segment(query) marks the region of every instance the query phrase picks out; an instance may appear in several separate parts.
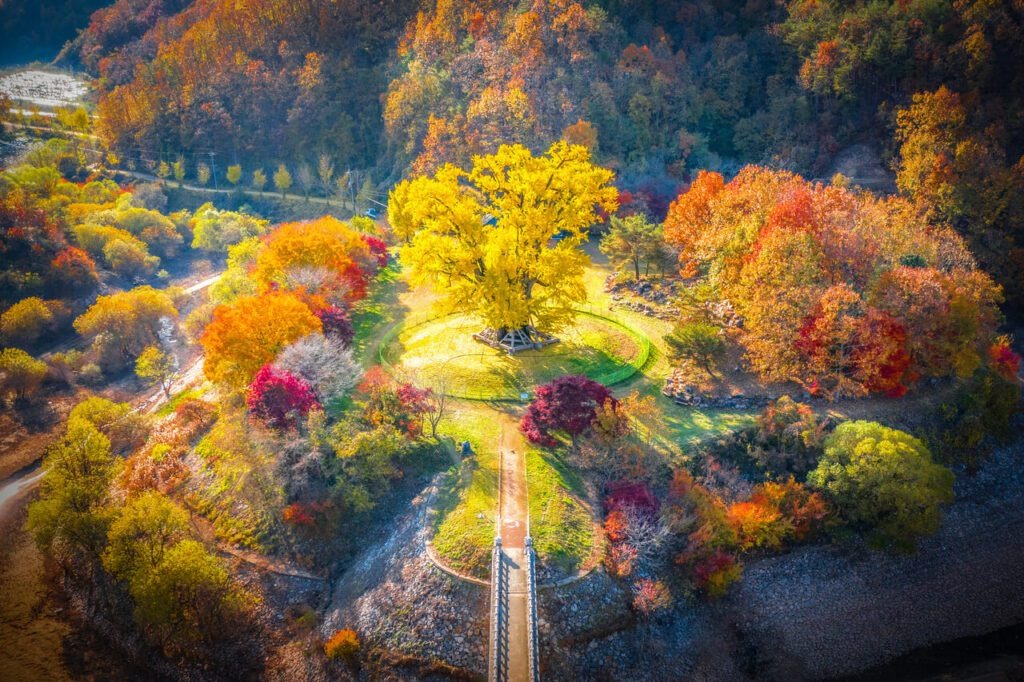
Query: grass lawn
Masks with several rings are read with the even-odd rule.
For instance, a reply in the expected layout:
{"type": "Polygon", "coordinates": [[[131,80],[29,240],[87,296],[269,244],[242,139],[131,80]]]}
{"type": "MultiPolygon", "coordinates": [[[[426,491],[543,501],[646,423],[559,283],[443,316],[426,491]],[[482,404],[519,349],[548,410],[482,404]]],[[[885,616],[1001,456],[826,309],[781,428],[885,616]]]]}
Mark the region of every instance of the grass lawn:
{"type": "Polygon", "coordinates": [[[436,551],[452,568],[484,579],[488,577],[491,548],[495,534],[495,522],[498,500],[498,466],[497,449],[500,437],[499,422],[495,417],[493,408],[481,404],[458,403],[440,426],[440,432],[455,443],[465,440],[470,440],[476,455],[464,461],[461,470],[453,467],[447,474],[438,491],[434,504],[437,513],[433,526],[433,541],[436,551]]]}
{"type": "Polygon", "coordinates": [[[354,306],[351,318],[354,330],[353,349],[357,358],[367,367],[376,363],[375,350],[379,340],[395,319],[400,319],[403,313],[400,303],[400,294],[405,288],[398,265],[392,264],[380,271],[370,287],[368,297],[354,306]]]}
{"type": "Polygon", "coordinates": [[[579,501],[586,498],[582,481],[576,472],[562,462],[558,454],[530,447],[525,451],[527,486],[529,498],[530,530],[536,552],[541,562],[570,574],[580,569],[591,555],[594,541],[591,511],[579,501]]]}
{"type": "MultiPolygon", "coordinates": [[[[656,436],[657,445],[670,457],[681,452],[685,447],[715,435],[748,425],[755,418],[755,414],[723,410],[704,410],[679,406],[661,393],[662,386],[672,370],[672,363],[667,353],[667,347],[663,339],[674,329],[671,322],[628,310],[615,309],[614,314],[626,324],[644,334],[650,339],[651,347],[650,358],[640,372],[612,389],[618,398],[636,390],[642,396],[654,396],[656,404],[664,415],[664,426],[656,436]]],[[[588,294],[588,302],[596,310],[606,310],[612,301],[608,293],[604,291],[605,280],[610,272],[606,258],[592,242],[586,247],[594,262],[585,272],[584,279],[588,294]]]]}
{"type": "MultiPolygon", "coordinates": [[[[378,360],[373,351],[383,342],[385,359],[418,383],[431,385],[431,374],[443,369],[449,376],[449,392],[480,398],[486,396],[516,399],[520,392],[564,374],[585,374],[598,380],[632,364],[639,370],[614,387],[614,393],[620,397],[636,389],[643,396],[653,396],[664,417],[653,439],[668,460],[675,464],[691,444],[749,423],[754,415],[737,412],[683,408],[659,393],[672,368],[662,338],[672,330],[672,323],[625,310],[611,312],[635,333],[600,318],[581,314],[573,328],[559,334],[560,342],[540,351],[523,352],[512,357],[484,346],[471,338],[483,325],[468,315],[454,315],[429,321],[430,300],[419,292],[409,292],[396,271],[383,274],[381,283],[355,313],[356,343],[361,358],[368,366],[378,360]],[[643,349],[644,335],[649,339],[649,349],[643,349]],[[395,329],[405,319],[407,327],[395,329]]],[[[452,568],[483,578],[487,578],[498,500],[498,471],[497,450],[501,437],[501,405],[459,400],[441,425],[441,433],[455,442],[469,439],[476,456],[448,473],[435,498],[434,548],[452,568]]],[[[593,520],[580,476],[556,454],[530,447],[525,452],[531,531],[537,553],[544,564],[569,574],[585,567],[594,550],[593,520]]],[[[609,314],[610,297],[603,289],[608,270],[602,255],[596,253],[595,264],[584,273],[588,294],[587,309],[598,315],[609,314]]]]}
{"type": "Polygon", "coordinates": [[[386,343],[382,355],[401,374],[406,374],[424,385],[438,385],[442,376],[448,381],[448,390],[455,395],[472,399],[517,400],[521,393],[531,393],[535,386],[567,374],[582,374],[607,383],[643,364],[646,358],[645,340],[614,322],[587,314],[580,314],[574,324],[558,334],[559,342],[540,350],[522,351],[513,356],[473,340],[473,334],[481,330],[484,324],[470,315],[451,315],[403,329],[386,343]]]}

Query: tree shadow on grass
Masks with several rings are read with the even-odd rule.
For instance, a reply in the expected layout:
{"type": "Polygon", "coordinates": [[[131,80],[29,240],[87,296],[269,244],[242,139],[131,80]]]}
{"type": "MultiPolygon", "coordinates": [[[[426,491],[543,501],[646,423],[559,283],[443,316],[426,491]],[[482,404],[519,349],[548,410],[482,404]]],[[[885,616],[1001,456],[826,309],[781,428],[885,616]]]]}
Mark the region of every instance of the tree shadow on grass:
{"type": "Polygon", "coordinates": [[[393,264],[379,272],[368,297],[353,306],[351,317],[354,331],[353,349],[358,357],[368,364],[376,364],[379,360],[376,354],[377,348],[385,334],[392,324],[401,320],[410,311],[401,304],[401,295],[408,290],[408,285],[401,277],[399,267],[393,264]]]}
{"type": "Polygon", "coordinates": [[[583,480],[564,459],[564,454],[530,447],[527,453],[527,471],[530,499],[531,531],[538,554],[545,564],[569,575],[579,570],[591,554],[593,546],[593,519],[587,504],[580,501],[587,499],[583,480]]]}

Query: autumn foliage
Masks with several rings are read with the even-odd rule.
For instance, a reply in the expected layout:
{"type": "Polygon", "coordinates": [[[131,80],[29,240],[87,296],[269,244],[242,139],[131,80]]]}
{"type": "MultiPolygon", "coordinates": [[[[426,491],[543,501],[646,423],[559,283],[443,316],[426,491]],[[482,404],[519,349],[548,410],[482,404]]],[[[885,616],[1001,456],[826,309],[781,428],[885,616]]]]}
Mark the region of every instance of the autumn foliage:
{"type": "Polygon", "coordinates": [[[346,346],[350,346],[354,337],[354,330],[349,316],[345,309],[333,305],[329,305],[315,311],[315,315],[320,319],[325,336],[338,339],[346,346]]]}
{"type": "Polygon", "coordinates": [[[408,382],[399,384],[379,366],[375,366],[366,372],[357,390],[368,396],[364,408],[364,417],[371,426],[391,425],[411,438],[418,436],[423,432],[423,419],[431,393],[430,388],[419,388],[408,382]]]}
{"type": "Polygon", "coordinates": [[[282,520],[286,523],[294,526],[312,529],[316,528],[321,517],[332,509],[333,505],[330,501],[322,502],[315,501],[313,502],[296,502],[285,507],[282,513],[282,520]]]}
{"type": "Polygon", "coordinates": [[[354,662],[360,648],[360,642],[357,633],[350,629],[341,629],[334,633],[327,641],[324,646],[324,650],[328,658],[335,659],[339,658],[345,660],[350,663],[354,662]]]}
{"type": "Polygon", "coordinates": [[[388,258],[387,244],[380,238],[372,235],[364,234],[362,237],[367,246],[370,254],[375,261],[377,268],[382,268],[387,266],[388,258]]]}
{"type": "Polygon", "coordinates": [[[634,583],[633,607],[642,615],[648,617],[671,606],[672,601],[671,594],[666,586],[662,581],[643,578],[634,583]]]}
{"type": "Polygon", "coordinates": [[[68,246],[58,252],[50,264],[54,277],[55,282],[72,290],[77,291],[92,288],[98,280],[95,263],[87,253],[80,249],[72,246],[68,246]]]}
{"type": "Polygon", "coordinates": [[[583,376],[574,375],[560,377],[537,388],[535,396],[521,421],[520,428],[531,442],[551,447],[557,442],[551,432],[563,432],[574,440],[591,426],[594,421],[597,408],[614,399],[606,387],[583,376]]]}
{"type": "Polygon", "coordinates": [[[914,205],[900,198],[879,199],[868,193],[849,190],[842,182],[825,185],[807,182],[795,174],[750,166],[726,184],[718,174],[702,173],[671,207],[665,223],[665,238],[680,251],[680,263],[685,277],[700,277],[711,286],[718,300],[730,302],[745,322],[739,340],[753,369],[764,381],[798,380],[811,392],[832,398],[880,393],[898,397],[923,376],[969,376],[981,363],[999,322],[1000,289],[974,263],[962,239],[949,228],[930,224],[914,205]]]}
{"type": "Polygon", "coordinates": [[[598,208],[614,212],[617,192],[610,184],[613,173],[592,163],[587,149],[557,141],[543,154],[535,155],[523,145],[501,145],[495,154],[475,157],[467,170],[446,164],[432,175],[423,175],[398,183],[389,195],[388,216],[396,234],[407,241],[401,252],[402,265],[408,267],[412,285],[429,284],[440,296],[439,305],[448,311],[478,315],[493,330],[536,329],[545,333],[556,331],[574,316],[572,307],[585,299],[582,276],[589,257],[577,247],[587,239],[589,228],[599,222],[598,208]]]}
{"type": "Polygon", "coordinates": [[[675,472],[667,501],[665,514],[672,519],[673,526],[685,539],[685,545],[674,561],[686,571],[696,587],[712,597],[721,596],[742,574],[741,558],[744,553],[758,549],[777,551],[787,544],[803,541],[824,528],[831,512],[830,506],[819,492],[813,491],[791,477],[783,482],[768,481],[755,485],[749,493],[731,502],[723,499],[687,471],[680,469],[675,472]]]}
{"type": "Polygon", "coordinates": [[[1001,336],[988,348],[988,358],[990,366],[1002,377],[1007,381],[1018,382],[1021,365],[1021,357],[1012,349],[1009,337],[1001,336]]]}
{"type": "Polygon", "coordinates": [[[271,291],[261,295],[240,297],[232,303],[215,309],[212,319],[200,338],[205,354],[204,373],[212,380],[238,389],[246,386],[260,368],[274,360],[279,352],[288,344],[308,334],[321,331],[321,322],[302,301],[287,293],[271,291]]]}
{"type": "Polygon", "coordinates": [[[292,374],[277,370],[272,365],[265,365],[255,376],[249,388],[246,403],[251,414],[271,426],[280,427],[293,427],[298,419],[305,416],[310,410],[321,406],[309,384],[292,374]]]}
{"type": "Polygon", "coordinates": [[[199,148],[266,158],[270,150],[290,149],[311,154],[327,145],[345,165],[363,166],[372,157],[380,124],[367,115],[374,110],[379,120],[380,68],[408,11],[403,3],[374,9],[373,21],[367,21],[366,6],[356,2],[333,3],[329,8],[314,0],[273,0],[256,3],[215,1],[198,3],[164,0],[145,2],[143,11],[134,0],[123,0],[95,15],[79,42],[82,60],[103,82],[99,108],[104,137],[121,146],[156,146],[160,140],[170,148],[193,151],[199,148]]]}
{"type": "Polygon", "coordinates": [[[801,541],[820,526],[829,512],[828,504],[819,493],[810,491],[792,478],[783,483],[767,482],[756,486],[749,499],[731,504],[727,511],[727,518],[736,533],[741,549],[764,548],[778,550],[786,540],[801,541]]]}
{"type": "Polygon", "coordinates": [[[712,598],[722,596],[732,584],[739,580],[742,575],[742,567],[735,555],[729,553],[722,550],[716,550],[704,558],[697,561],[693,568],[694,584],[712,598]]]}
{"type": "Polygon", "coordinates": [[[351,303],[365,296],[368,274],[376,270],[376,261],[362,235],[344,223],[331,217],[324,217],[311,222],[282,224],[266,237],[263,248],[258,252],[252,276],[264,292],[272,288],[303,289],[306,294],[334,303],[351,303]]]}

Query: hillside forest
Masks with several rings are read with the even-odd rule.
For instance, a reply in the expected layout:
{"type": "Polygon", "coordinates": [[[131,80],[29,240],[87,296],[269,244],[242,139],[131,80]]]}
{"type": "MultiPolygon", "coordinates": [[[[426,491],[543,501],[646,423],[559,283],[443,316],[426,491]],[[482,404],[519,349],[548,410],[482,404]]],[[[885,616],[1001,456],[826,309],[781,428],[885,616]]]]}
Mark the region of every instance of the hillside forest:
{"type": "Polygon", "coordinates": [[[1024,303],[1024,10],[1020,0],[521,0],[131,0],[25,3],[0,1],[4,72],[0,72],[0,535],[0,587],[12,598],[0,609],[0,679],[330,680],[405,679],[923,679],[926,673],[1019,672],[1024,606],[1024,465],[1020,333],[1024,303]]]}

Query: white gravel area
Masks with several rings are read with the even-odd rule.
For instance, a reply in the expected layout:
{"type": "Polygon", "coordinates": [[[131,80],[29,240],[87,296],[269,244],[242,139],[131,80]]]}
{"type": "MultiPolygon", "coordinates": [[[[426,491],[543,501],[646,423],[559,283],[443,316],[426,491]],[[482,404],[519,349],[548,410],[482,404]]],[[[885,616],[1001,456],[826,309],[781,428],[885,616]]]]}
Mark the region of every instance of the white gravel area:
{"type": "Polygon", "coordinates": [[[30,103],[43,107],[55,108],[79,103],[88,91],[88,83],[82,79],[69,74],[37,70],[24,70],[0,76],[0,91],[13,100],[30,103]]]}

